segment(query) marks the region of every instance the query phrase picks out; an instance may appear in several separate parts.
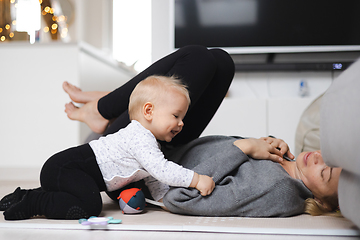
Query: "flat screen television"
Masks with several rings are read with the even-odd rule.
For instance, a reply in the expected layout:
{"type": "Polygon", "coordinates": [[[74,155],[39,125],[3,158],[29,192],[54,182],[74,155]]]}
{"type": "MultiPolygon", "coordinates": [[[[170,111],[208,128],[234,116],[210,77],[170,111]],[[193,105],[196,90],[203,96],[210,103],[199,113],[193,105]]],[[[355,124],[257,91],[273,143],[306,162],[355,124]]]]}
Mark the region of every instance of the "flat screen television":
{"type": "Polygon", "coordinates": [[[351,51],[360,51],[360,0],[175,0],[174,9],[175,18],[174,47],[178,48],[186,45],[197,44],[209,47],[220,47],[233,54],[242,53],[273,53],[351,51]]]}

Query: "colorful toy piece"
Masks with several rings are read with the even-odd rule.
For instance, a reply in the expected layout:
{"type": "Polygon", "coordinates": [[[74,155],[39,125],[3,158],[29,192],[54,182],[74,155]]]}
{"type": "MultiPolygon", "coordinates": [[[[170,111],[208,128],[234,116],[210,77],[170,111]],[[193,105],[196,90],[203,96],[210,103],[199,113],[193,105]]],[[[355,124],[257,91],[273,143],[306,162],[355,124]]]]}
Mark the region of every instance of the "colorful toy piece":
{"type": "Polygon", "coordinates": [[[115,224],[119,224],[123,221],[119,219],[114,219],[111,217],[94,217],[94,216],[87,219],[79,219],[79,223],[83,225],[100,225],[115,224]]]}
{"type": "Polygon", "coordinates": [[[145,197],[143,193],[140,189],[136,188],[130,188],[132,189],[128,189],[121,192],[119,198],[118,196],[120,208],[124,214],[132,214],[141,213],[144,209],[146,204],[145,201],[145,197]]]}

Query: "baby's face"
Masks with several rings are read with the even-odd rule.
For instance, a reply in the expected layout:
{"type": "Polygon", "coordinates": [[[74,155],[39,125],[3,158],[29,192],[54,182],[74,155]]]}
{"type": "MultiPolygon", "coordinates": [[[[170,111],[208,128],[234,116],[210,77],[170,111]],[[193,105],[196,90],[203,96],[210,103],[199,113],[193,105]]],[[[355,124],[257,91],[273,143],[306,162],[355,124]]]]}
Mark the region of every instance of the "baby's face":
{"type": "Polygon", "coordinates": [[[161,101],[155,104],[153,112],[153,118],[151,124],[151,129],[149,129],[154,135],[158,140],[169,142],[181,131],[184,125],[183,120],[185,116],[189,106],[187,98],[183,94],[176,90],[173,89],[161,96],[161,101]]]}

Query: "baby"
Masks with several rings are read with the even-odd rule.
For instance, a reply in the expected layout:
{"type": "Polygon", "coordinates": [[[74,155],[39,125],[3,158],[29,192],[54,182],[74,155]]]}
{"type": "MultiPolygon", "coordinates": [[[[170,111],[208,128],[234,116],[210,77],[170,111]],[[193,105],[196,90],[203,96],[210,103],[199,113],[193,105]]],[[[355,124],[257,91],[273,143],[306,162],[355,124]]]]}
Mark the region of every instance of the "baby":
{"type": "Polygon", "coordinates": [[[161,151],[157,140],[169,142],[181,131],[184,125],[183,120],[189,107],[190,101],[189,93],[181,81],[173,77],[157,76],[150,76],[139,83],[132,92],[129,103],[129,114],[131,122],[127,127],[113,134],[111,134],[89,143],[93,151],[107,187],[108,191],[113,191],[125,186],[129,183],[144,179],[154,199],[159,202],[168,190],[168,186],[189,187],[198,189],[203,196],[209,195],[213,191],[215,184],[213,180],[208,176],[198,174],[166,159],[161,151]]]}
{"type": "Polygon", "coordinates": [[[31,189],[26,190],[19,187],[12,193],[7,195],[0,200],[0,211],[4,211],[5,220],[16,220],[27,219],[37,215],[42,215],[54,219],[76,219],[99,215],[102,209],[102,202],[100,192],[106,190],[111,191],[119,189],[133,182],[144,179],[154,199],[159,202],[171,186],[190,187],[198,189],[203,197],[209,194],[214,190],[215,184],[212,178],[194,172],[165,159],[157,140],[169,142],[182,130],[184,118],[189,106],[190,100],[187,89],[182,85],[180,81],[172,77],[150,76],[138,84],[132,92],[129,103],[130,124],[117,132],[79,146],[67,149],[53,155],[44,163],[40,176],[41,188],[31,189]]]}

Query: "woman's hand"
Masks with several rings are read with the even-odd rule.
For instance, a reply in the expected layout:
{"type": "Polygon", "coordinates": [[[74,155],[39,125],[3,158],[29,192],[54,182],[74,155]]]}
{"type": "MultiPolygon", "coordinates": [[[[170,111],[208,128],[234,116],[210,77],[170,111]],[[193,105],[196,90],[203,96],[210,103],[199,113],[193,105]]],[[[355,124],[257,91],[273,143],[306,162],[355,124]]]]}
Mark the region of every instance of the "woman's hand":
{"type": "Polygon", "coordinates": [[[263,137],[258,139],[251,138],[247,139],[241,139],[234,141],[234,145],[238,147],[247,155],[255,159],[266,159],[274,161],[279,163],[284,161],[283,156],[284,154],[291,159],[294,159],[294,155],[290,151],[288,145],[281,139],[274,138],[268,137],[263,137]]]}

